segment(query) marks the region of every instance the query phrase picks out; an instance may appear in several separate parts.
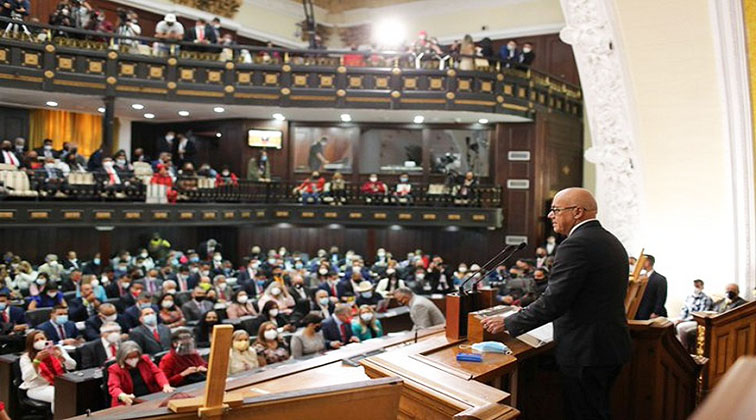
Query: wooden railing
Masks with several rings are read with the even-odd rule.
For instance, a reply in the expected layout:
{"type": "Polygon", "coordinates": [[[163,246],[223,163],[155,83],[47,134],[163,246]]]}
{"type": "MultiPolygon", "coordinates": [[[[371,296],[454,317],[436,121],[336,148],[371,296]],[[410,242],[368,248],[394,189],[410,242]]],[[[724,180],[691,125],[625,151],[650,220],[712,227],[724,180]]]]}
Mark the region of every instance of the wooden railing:
{"type": "Polygon", "coordinates": [[[709,365],[703,372],[702,383],[702,390],[705,395],[720,381],[728,370],[740,356],[756,355],[756,302],[751,302],[721,314],[708,312],[693,313],[693,317],[698,324],[697,354],[706,357],[710,360],[709,365]]]}
{"type": "Polygon", "coordinates": [[[721,380],[716,390],[713,391],[693,415],[690,420],[730,419],[748,419],[753,418],[756,411],[756,357],[740,357],[721,380]]]}

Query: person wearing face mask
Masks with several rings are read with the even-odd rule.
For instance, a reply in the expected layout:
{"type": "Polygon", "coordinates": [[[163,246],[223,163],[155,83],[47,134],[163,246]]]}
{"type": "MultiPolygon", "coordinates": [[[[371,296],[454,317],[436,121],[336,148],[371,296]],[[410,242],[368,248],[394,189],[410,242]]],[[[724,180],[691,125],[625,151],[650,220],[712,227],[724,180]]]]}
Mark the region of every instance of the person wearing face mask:
{"type": "Polygon", "coordinates": [[[400,279],[397,272],[395,268],[391,266],[385,270],[385,277],[379,281],[376,287],[376,292],[384,298],[388,298],[392,296],[393,292],[397,289],[401,287],[406,287],[404,280],[400,279]]]}
{"type": "Polygon", "coordinates": [[[117,171],[122,172],[128,172],[133,171],[133,167],[128,161],[125,150],[118,150],[114,156],[114,167],[117,171]]]}
{"type": "Polygon", "coordinates": [[[7,140],[3,140],[0,146],[0,163],[13,166],[17,168],[20,168],[24,166],[23,159],[20,154],[16,153],[11,142],[7,140]]]}
{"type": "Polygon", "coordinates": [[[116,362],[108,368],[108,390],[112,399],[111,406],[132,405],[137,397],[159,392],[171,393],[175,390],[170,385],[166,376],[152,361],[149,355],[144,354],[140,345],[133,341],[125,341],[119,346],[116,358],[116,362]]]}
{"type": "Polygon", "coordinates": [[[406,173],[402,173],[399,178],[399,181],[396,185],[393,192],[393,199],[394,203],[402,205],[409,205],[413,203],[412,186],[409,180],[409,175],[406,173]]]}
{"type": "Polygon", "coordinates": [[[725,298],[716,306],[715,311],[721,313],[729,311],[743,305],[749,302],[739,296],[739,287],[736,283],[731,283],[726,286],[725,298]]]}
{"type": "Polygon", "coordinates": [[[36,327],[45,332],[46,336],[55,344],[68,345],[76,345],[80,344],[80,334],[74,322],[69,321],[68,313],[68,309],[60,305],[55,306],[50,314],[50,319],[36,327]]]}
{"type": "Polygon", "coordinates": [[[500,57],[502,61],[503,67],[507,68],[511,68],[515,66],[519,61],[520,52],[517,47],[518,47],[518,43],[514,40],[510,40],[507,44],[501,47],[500,52],[500,57]]]}
{"type": "Polygon", "coordinates": [[[218,243],[216,240],[211,238],[199,244],[197,248],[197,252],[201,260],[206,261],[210,261],[215,254],[217,252],[222,254],[223,250],[222,244],[218,243]]]}
{"type": "Polygon", "coordinates": [[[313,171],[311,175],[306,179],[297,187],[294,190],[294,192],[300,194],[302,203],[307,204],[307,203],[316,204],[320,202],[320,197],[325,188],[325,178],[322,177],[319,171],[313,171]]]}
{"type": "Polygon", "coordinates": [[[53,345],[48,339],[45,332],[40,330],[33,330],[26,336],[25,352],[20,358],[19,362],[23,382],[19,387],[27,392],[29,398],[50,403],[53,413],[55,409],[54,402],[54,384],[55,378],[75,369],[77,364],[62,347],[53,345]]]}
{"type": "Polygon", "coordinates": [[[10,296],[8,292],[4,291],[0,291],[0,346],[3,354],[22,351],[24,344],[24,335],[28,328],[25,317],[25,313],[23,309],[10,305],[10,296]]]}
{"type": "Polygon", "coordinates": [[[99,276],[103,273],[103,268],[100,253],[96,253],[91,261],[89,261],[83,264],[83,269],[82,274],[86,275],[90,274],[99,276]]]}
{"type": "Polygon", "coordinates": [[[92,286],[90,283],[80,285],[80,296],[70,300],[70,317],[73,322],[82,322],[96,314],[97,310],[101,303],[101,301],[97,299],[92,286]]]}
{"type": "Polygon", "coordinates": [[[248,316],[257,316],[257,312],[253,304],[250,300],[247,293],[244,289],[240,289],[234,294],[232,303],[226,308],[226,312],[228,319],[236,319],[248,316]]]}
{"type": "Polygon", "coordinates": [[[635,320],[644,320],[653,319],[657,317],[667,317],[667,312],[665,306],[667,295],[667,281],[666,277],[660,274],[654,269],[655,261],[655,257],[647,254],[644,266],[648,280],[646,288],[638,308],[635,320]]]}
{"type": "Polygon", "coordinates": [[[41,265],[38,270],[40,273],[44,273],[48,275],[48,278],[54,281],[59,282],[61,278],[65,271],[63,265],[59,263],[57,255],[53,254],[48,254],[45,258],[45,264],[41,265]]]}
{"type": "Polygon", "coordinates": [[[58,151],[54,150],[53,145],[53,139],[43,139],[43,146],[35,149],[34,150],[40,158],[45,158],[50,157],[57,160],[60,156],[58,151]]]}
{"type": "Polygon", "coordinates": [[[96,340],[101,334],[101,330],[103,325],[108,322],[114,322],[119,325],[123,333],[129,332],[129,324],[123,315],[117,313],[115,305],[108,303],[104,303],[99,306],[97,314],[92,316],[85,321],[84,337],[86,341],[96,340]]]}
{"type": "Polygon", "coordinates": [[[368,181],[363,184],[360,190],[365,200],[366,204],[381,204],[387,193],[387,188],[386,184],[378,180],[377,174],[370,174],[368,181]]]}
{"type": "Polygon", "coordinates": [[[219,303],[225,303],[231,300],[233,293],[232,289],[224,275],[216,275],[213,279],[213,289],[214,289],[219,303]]]}
{"type": "Polygon", "coordinates": [[[126,273],[122,274],[119,276],[114,273],[114,275],[118,280],[111,283],[105,287],[105,292],[109,299],[121,298],[121,300],[125,300],[129,295],[131,291],[132,284],[132,280],[130,276],[126,273]]]}
{"type": "Polygon", "coordinates": [[[367,281],[361,281],[354,290],[357,295],[355,302],[356,306],[371,305],[377,305],[382,298],[380,294],[374,292],[373,288],[373,284],[367,281]]]}
{"type": "Polygon", "coordinates": [[[210,310],[202,315],[195,331],[196,341],[198,347],[210,347],[210,343],[212,336],[212,331],[214,326],[220,323],[220,319],[217,312],[210,310]]]}
{"type": "Polygon", "coordinates": [[[228,166],[229,165],[224,165],[221,170],[216,176],[215,180],[215,184],[216,188],[223,187],[238,187],[238,179],[237,175],[232,172],[228,166]]]}
{"type": "Polygon", "coordinates": [[[280,312],[285,315],[291,314],[295,305],[295,300],[289,293],[286,287],[275,281],[273,281],[267,287],[263,295],[258,301],[258,306],[264,306],[268,301],[275,301],[280,312]]]}
{"type": "Polygon", "coordinates": [[[59,291],[55,282],[48,280],[42,288],[39,294],[35,296],[32,296],[27,310],[32,310],[40,308],[46,308],[60,306],[67,308],[68,306],[67,302],[65,301],[63,293],[59,291]]]}
{"type": "Polygon", "coordinates": [[[327,291],[320,289],[322,290],[317,290],[313,298],[312,307],[313,313],[317,313],[319,315],[324,319],[328,318],[333,312],[335,308],[335,304],[329,297],[327,291]]]}
{"type": "Polygon", "coordinates": [[[347,200],[346,187],[346,182],[340,172],[335,172],[332,177],[331,181],[325,186],[325,191],[330,200],[330,205],[341,205],[345,204],[347,200]]]}
{"type": "Polygon", "coordinates": [[[172,386],[178,386],[206,381],[207,364],[198,353],[190,330],[186,328],[179,328],[172,334],[172,350],[161,359],[159,366],[166,376],[172,386]]]}
{"type": "Polygon", "coordinates": [[[359,305],[359,316],[352,319],[351,328],[352,328],[353,336],[357,337],[361,341],[362,341],[383,336],[383,329],[381,323],[376,317],[373,307],[369,305],[359,305]]]}
{"type": "Polygon", "coordinates": [[[232,345],[229,356],[228,375],[232,375],[238,373],[254,369],[265,365],[264,360],[259,359],[256,352],[250,345],[250,335],[244,330],[235,330],[232,336],[232,345]]]}
{"type": "Polygon", "coordinates": [[[289,323],[289,319],[280,310],[276,301],[274,300],[270,300],[261,305],[258,303],[258,307],[260,307],[260,314],[251,325],[252,331],[257,331],[263,322],[269,322],[276,326],[276,328],[283,328],[284,330],[292,332],[297,329],[289,323]]]}
{"type": "Polygon", "coordinates": [[[350,319],[351,307],[345,304],[340,304],[335,307],[332,315],[323,321],[322,326],[323,334],[327,349],[334,349],[339,348],[343,345],[353,342],[360,342],[359,338],[353,335],[350,319]]]}
{"type": "Polygon", "coordinates": [[[516,68],[519,70],[527,71],[532,64],[535,58],[535,54],[533,51],[533,44],[530,42],[525,42],[523,45],[521,54],[517,58],[516,64],[517,64],[516,68]]]}
{"type": "Polygon", "coordinates": [[[310,298],[307,289],[304,284],[304,280],[301,274],[295,273],[291,276],[291,285],[288,289],[290,295],[293,299],[295,303],[293,308],[293,312],[290,316],[290,321],[295,325],[299,325],[300,320],[309,313],[311,309],[310,298]]]}
{"type": "MultiPolygon", "coordinates": [[[[145,291],[141,291],[133,305],[126,308],[124,315],[128,322],[131,328],[138,326],[140,322],[141,313],[143,309],[150,308],[157,314],[160,309],[158,306],[153,304],[153,294],[145,291]]],[[[132,288],[133,288],[140,283],[136,283],[132,288]]]]}
{"type": "Polygon", "coordinates": [[[713,300],[703,292],[704,284],[703,280],[697,279],[693,281],[693,291],[685,300],[681,311],[680,318],[675,321],[677,337],[683,346],[690,352],[695,351],[695,339],[697,332],[697,323],[693,318],[692,314],[695,312],[710,311],[714,308],[713,300]]]}
{"type": "Polygon", "coordinates": [[[257,338],[254,344],[255,350],[258,356],[265,360],[265,364],[272,364],[284,361],[290,359],[290,353],[285,342],[278,332],[274,323],[270,322],[263,322],[259,328],[257,338]]]}
{"type": "MultiPolygon", "coordinates": [[[[38,293],[38,289],[35,281],[38,277],[39,273],[33,270],[31,264],[27,261],[21,261],[18,266],[16,273],[12,281],[9,285],[11,289],[20,291],[22,293],[28,293],[33,296],[36,293],[32,293],[32,288],[38,293]]],[[[44,275],[42,282],[43,286],[46,281],[46,275],[44,275]]]]}
{"type": "Polygon", "coordinates": [[[164,325],[171,329],[172,329],[186,325],[186,320],[185,320],[182,312],[175,303],[175,299],[174,295],[166,293],[159,298],[158,303],[160,310],[158,314],[160,319],[164,325]]]}
{"type": "Polygon", "coordinates": [[[84,345],[79,349],[81,357],[81,368],[84,369],[102,367],[106,361],[115,359],[117,354],[117,350],[121,342],[122,336],[122,331],[120,326],[115,322],[105,322],[101,328],[101,334],[97,340],[89,342],[84,345]]]}
{"type": "Polygon", "coordinates": [[[453,273],[452,280],[455,287],[459,287],[459,286],[468,276],[468,269],[467,264],[461,263],[458,267],[458,269],[453,273]]]}
{"type": "Polygon", "coordinates": [[[57,164],[55,158],[47,157],[44,161],[43,169],[35,172],[35,181],[39,187],[41,196],[53,196],[58,194],[66,184],[66,179],[62,171],[57,164]]]}
{"type": "Polygon", "coordinates": [[[181,309],[187,321],[197,321],[201,319],[202,315],[213,308],[213,303],[206,300],[206,291],[202,287],[196,286],[192,292],[192,299],[182,305],[181,309]]]}
{"type": "Polygon", "coordinates": [[[321,325],[324,319],[317,314],[313,313],[307,315],[301,320],[301,324],[304,328],[296,332],[291,339],[291,356],[296,359],[301,359],[306,356],[318,354],[325,350],[325,339],[321,330],[321,325]]]}
{"type": "Polygon", "coordinates": [[[158,319],[155,309],[148,307],[141,310],[141,315],[139,319],[140,325],[130,330],[129,335],[129,339],[137,343],[144,349],[145,353],[152,355],[171,349],[171,332],[169,328],[163,325],[158,323],[158,319]]]}

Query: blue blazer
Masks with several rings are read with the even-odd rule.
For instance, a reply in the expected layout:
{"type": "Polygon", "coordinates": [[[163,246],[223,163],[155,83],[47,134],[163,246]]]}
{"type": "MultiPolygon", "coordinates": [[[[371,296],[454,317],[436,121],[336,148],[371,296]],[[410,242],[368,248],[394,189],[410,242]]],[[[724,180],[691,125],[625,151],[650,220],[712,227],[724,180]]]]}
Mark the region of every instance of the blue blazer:
{"type": "Polygon", "coordinates": [[[25,312],[23,309],[15,306],[9,306],[9,321],[15,325],[22,324],[26,324],[25,312]]]}
{"type": "MultiPolygon", "coordinates": [[[[140,325],[139,318],[141,315],[141,311],[136,305],[132,305],[127,308],[124,313],[124,317],[129,328],[135,328],[140,325]]],[[[151,304],[152,308],[155,312],[156,315],[159,314],[160,310],[155,304],[151,304]]],[[[158,323],[162,322],[160,317],[157,315],[158,323]]]]}
{"type": "Polygon", "coordinates": [[[321,323],[321,328],[324,337],[326,341],[326,347],[330,349],[330,341],[339,341],[343,344],[348,343],[351,338],[353,334],[351,324],[347,323],[344,323],[346,334],[346,341],[342,339],[341,332],[337,323],[332,315],[321,323]]]}
{"type": "MultiPolygon", "coordinates": [[[[86,341],[91,341],[99,339],[101,334],[100,329],[103,323],[102,319],[98,315],[94,315],[85,320],[85,326],[84,337],[86,341]]],[[[122,333],[129,333],[130,326],[128,322],[122,314],[118,314],[115,322],[119,324],[121,328],[122,333]]]]}
{"type": "MultiPolygon", "coordinates": [[[[58,333],[58,329],[57,324],[54,325],[51,321],[47,321],[39,325],[36,329],[42,330],[46,335],[48,339],[52,341],[56,344],[62,340],[58,333]]],[[[63,326],[67,338],[76,338],[80,336],[78,329],[76,327],[74,322],[68,321],[63,326]]]]}

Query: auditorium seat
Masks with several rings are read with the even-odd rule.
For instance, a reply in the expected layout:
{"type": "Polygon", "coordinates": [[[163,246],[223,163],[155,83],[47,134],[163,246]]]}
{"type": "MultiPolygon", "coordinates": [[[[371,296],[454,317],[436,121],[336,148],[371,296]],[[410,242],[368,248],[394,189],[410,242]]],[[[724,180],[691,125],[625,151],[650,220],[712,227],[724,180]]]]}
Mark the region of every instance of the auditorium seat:
{"type": "Polygon", "coordinates": [[[67,177],[68,193],[78,197],[90,197],[94,195],[95,186],[96,182],[93,174],[88,172],[70,172],[67,177]]]}
{"type": "Polygon", "coordinates": [[[23,382],[19,359],[13,363],[13,386],[16,390],[16,394],[18,398],[18,402],[20,406],[20,411],[24,414],[23,417],[26,420],[35,420],[39,419],[44,420],[52,419],[51,408],[51,404],[45,402],[32,399],[28,397],[26,390],[20,388],[20,386],[23,382]]]}
{"type": "Polygon", "coordinates": [[[150,184],[148,179],[146,198],[146,203],[151,204],[167,204],[167,191],[166,186],[157,184],[150,184]]]}
{"type": "Polygon", "coordinates": [[[32,197],[38,197],[37,191],[33,191],[30,186],[29,178],[24,171],[13,170],[9,171],[5,170],[0,170],[0,180],[8,189],[8,195],[12,197],[23,197],[27,198],[32,197]]]}
{"type": "Polygon", "coordinates": [[[52,308],[40,308],[26,311],[26,318],[32,328],[49,320],[52,308]]]}

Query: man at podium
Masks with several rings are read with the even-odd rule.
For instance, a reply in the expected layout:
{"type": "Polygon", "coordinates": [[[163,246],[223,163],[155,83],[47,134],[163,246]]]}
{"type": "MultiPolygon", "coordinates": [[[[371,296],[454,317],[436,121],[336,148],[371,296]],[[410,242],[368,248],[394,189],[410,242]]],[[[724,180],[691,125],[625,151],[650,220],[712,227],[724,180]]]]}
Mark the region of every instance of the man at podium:
{"type": "Polygon", "coordinates": [[[559,246],[547,288],[541,297],[521,311],[505,318],[501,316],[493,316],[483,320],[483,327],[493,333],[506,331],[513,336],[518,336],[540,326],[553,321],[556,346],[556,356],[563,382],[566,419],[610,419],[610,392],[623,364],[630,359],[631,343],[626,321],[624,303],[627,287],[627,254],[623,246],[615,236],[603,228],[597,219],[597,203],[589,191],[579,188],[570,188],[561,191],[556,195],[548,215],[556,232],[567,237],[559,246]]]}

